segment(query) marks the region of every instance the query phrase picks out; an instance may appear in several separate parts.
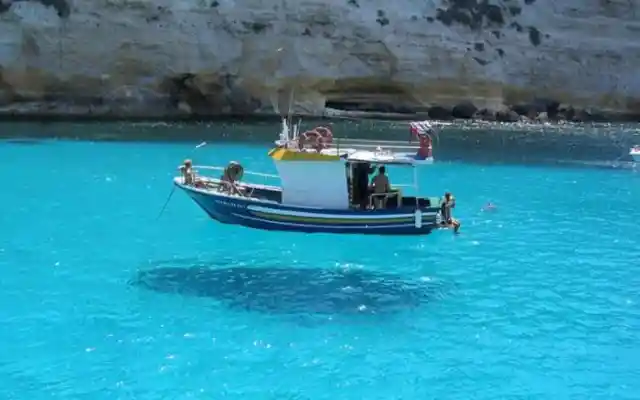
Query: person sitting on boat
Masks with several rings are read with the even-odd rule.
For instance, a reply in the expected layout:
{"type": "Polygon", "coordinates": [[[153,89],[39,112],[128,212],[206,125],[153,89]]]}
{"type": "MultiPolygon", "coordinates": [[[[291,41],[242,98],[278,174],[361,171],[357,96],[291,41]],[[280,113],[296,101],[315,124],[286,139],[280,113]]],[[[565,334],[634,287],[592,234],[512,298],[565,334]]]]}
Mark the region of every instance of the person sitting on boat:
{"type": "Polygon", "coordinates": [[[442,225],[449,226],[454,228],[454,232],[458,232],[460,224],[456,219],[452,217],[452,210],[455,206],[456,203],[455,198],[450,192],[446,192],[442,201],[440,207],[442,218],[442,225]]]}
{"type": "Polygon", "coordinates": [[[385,207],[386,203],[386,197],[381,195],[390,192],[390,185],[389,180],[385,173],[386,173],[386,169],[384,166],[380,166],[378,170],[378,174],[374,176],[371,183],[374,201],[374,207],[377,209],[385,207]]]}
{"type": "Polygon", "coordinates": [[[229,194],[236,195],[243,195],[242,191],[237,186],[236,182],[242,178],[243,172],[243,167],[238,163],[232,160],[225,169],[223,174],[220,180],[220,190],[229,194]]]}
{"type": "Polygon", "coordinates": [[[194,185],[195,181],[195,174],[192,167],[192,161],[188,159],[186,159],[183,164],[179,168],[180,171],[183,178],[183,183],[186,185],[194,185]]]}

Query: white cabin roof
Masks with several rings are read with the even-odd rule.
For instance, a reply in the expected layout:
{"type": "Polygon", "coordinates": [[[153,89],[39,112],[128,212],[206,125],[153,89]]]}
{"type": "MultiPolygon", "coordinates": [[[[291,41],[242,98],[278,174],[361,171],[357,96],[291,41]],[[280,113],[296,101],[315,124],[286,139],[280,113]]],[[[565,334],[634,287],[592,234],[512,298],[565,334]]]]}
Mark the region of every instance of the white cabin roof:
{"type": "Polygon", "coordinates": [[[349,162],[363,162],[375,164],[390,164],[412,166],[433,163],[433,158],[421,159],[415,157],[420,146],[406,144],[399,141],[380,141],[364,139],[339,139],[319,151],[311,149],[298,149],[299,125],[289,126],[286,119],[282,119],[283,127],[279,138],[276,142],[276,148],[270,153],[275,160],[317,161],[322,159],[326,161],[339,159],[349,162]],[[392,148],[397,150],[392,152],[392,148]]]}
{"type": "Polygon", "coordinates": [[[405,153],[396,153],[388,151],[374,151],[360,150],[347,155],[347,161],[357,161],[366,162],[374,164],[390,164],[413,165],[416,163],[415,158],[405,153]]]}

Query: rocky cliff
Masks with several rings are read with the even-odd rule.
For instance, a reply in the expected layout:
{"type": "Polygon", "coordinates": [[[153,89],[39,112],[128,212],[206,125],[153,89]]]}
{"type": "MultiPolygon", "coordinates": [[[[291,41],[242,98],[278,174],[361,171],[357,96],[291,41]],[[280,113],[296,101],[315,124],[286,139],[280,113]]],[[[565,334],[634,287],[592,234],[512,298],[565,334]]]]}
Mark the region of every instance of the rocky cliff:
{"type": "Polygon", "coordinates": [[[426,111],[435,118],[502,115],[506,120],[520,115],[577,118],[609,118],[610,114],[640,116],[640,1],[633,0],[384,0],[38,0],[0,0],[0,111],[22,113],[142,115],[155,116],[191,114],[212,116],[234,114],[273,113],[286,111],[291,88],[295,88],[295,111],[318,114],[334,109],[404,112],[426,111]]]}

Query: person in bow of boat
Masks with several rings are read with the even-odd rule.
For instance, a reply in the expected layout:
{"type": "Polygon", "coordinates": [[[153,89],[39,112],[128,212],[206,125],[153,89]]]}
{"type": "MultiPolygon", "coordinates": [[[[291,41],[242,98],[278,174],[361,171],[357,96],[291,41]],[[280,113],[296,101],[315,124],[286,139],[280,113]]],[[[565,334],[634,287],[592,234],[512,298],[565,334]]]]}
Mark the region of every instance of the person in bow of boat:
{"type": "Polygon", "coordinates": [[[185,159],[183,163],[178,169],[179,169],[183,178],[183,184],[188,185],[194,185],[195,183],[195,174],[193,170],[192,163],[193,162],[189,159],[185,159]]]}
{"type": "Polygon", "coordinates": [[[452,217],[452,209],[455,208],[456,201],[454,196],[450,192],[446,192],[442,201],[440,207],[442,218],[442,225],[449,227],[453,227],[455,233],[458,233],[460,226],[460,222],[452,217]]]}
{"type": "Polygon", "coordinates": [[[225,169],[221,178],[220,179],[220,183],[219,190],[226,193],[233,195],[238,195],[242,196],[244,195],[241,189],[238,187],[237,182],[242,179],[244,168],[237,162],[231,161],[225,169]]]}

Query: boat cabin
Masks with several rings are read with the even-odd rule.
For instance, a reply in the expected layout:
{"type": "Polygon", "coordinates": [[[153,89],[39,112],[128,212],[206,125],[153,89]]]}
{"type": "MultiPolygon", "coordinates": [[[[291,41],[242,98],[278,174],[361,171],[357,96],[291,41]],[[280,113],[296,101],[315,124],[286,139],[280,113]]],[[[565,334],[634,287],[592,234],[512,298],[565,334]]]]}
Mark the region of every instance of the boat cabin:
{"type": "Polygon", "coordinates": [[[333,154],[311,151],[303,151],[281,147],[272,150],[269,154],[273,159],[280,178],[282,190],[281,203],[285,205],[339,210],[356,209],[368,210],[375,209],[390,209],[403,207],[422,208],[431,206],[431,199],[412,196],[406,196],[401,189],[412,186],[417,193],[418,185],[417,167],[409,159],[395,157],[391,152],[362,150],[356,151],[345,150],[341,153],[333,154]],[[413,168],[413,183],[400,185],[387,178],[381,181],[389,181],[389,187],[384,191],[372,184],[381,167],[385,170],[391,167],[413,168]]]}

